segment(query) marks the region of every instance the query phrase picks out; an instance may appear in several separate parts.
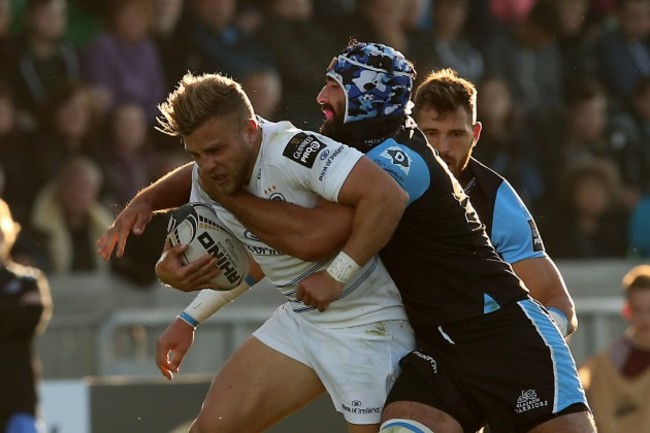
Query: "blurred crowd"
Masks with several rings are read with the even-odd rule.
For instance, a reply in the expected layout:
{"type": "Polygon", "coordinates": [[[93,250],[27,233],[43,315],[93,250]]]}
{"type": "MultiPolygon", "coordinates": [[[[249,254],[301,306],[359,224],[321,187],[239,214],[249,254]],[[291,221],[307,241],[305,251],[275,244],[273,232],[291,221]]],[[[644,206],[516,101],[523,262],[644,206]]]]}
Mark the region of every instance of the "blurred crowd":
{"type": "Polygon", "coordinates": [[[125,258],[107,264],[96,258],[94,242],[131,196],[161,174],[188,161],[180,143],[155,130],[157,107],[185,72],[222,72],[241,82],[258,114],[270,120],[290,120],[301,128],[318,129],[323,118],[314,98],[323,84],[325,70],[333,55],[345,47],[350,38],[389,44],[413,60],[421,80],[433,69],[449,66],[476,83],[479,92],[478,117],[485,127],[474,156],[509,179],[535,216],[550,255],[555,258],[650,257],[650,0],[43,0],[0,0],[0,192],[24,229],[13,258],[53,274],[108,269],[145,286],[154,280],[153,265],[164,243],[165,216],[156,217],[142,238],[131,238],[125,258]]]}

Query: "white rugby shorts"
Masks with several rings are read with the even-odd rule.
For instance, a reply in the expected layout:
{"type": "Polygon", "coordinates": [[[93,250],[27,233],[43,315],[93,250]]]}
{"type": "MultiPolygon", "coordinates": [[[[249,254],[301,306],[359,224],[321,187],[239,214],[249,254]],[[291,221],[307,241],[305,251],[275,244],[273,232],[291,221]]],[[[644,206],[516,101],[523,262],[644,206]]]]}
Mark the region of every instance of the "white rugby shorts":
{"type": "Polygon", "coordinates": [[[387,395],[399,372],[399,360],[416,347],[413,332],[406,320],[394,320],[347,328],[328,328],[311,323],[293,311],[287,303],[278,307],[272,316],[259,328],[253,334],[258,340],[275,350],[312,368],[317,374],[330,396],[336,410],[344,415],[345,420],[350,423],[363,425],[379,423],[387,395]]]}

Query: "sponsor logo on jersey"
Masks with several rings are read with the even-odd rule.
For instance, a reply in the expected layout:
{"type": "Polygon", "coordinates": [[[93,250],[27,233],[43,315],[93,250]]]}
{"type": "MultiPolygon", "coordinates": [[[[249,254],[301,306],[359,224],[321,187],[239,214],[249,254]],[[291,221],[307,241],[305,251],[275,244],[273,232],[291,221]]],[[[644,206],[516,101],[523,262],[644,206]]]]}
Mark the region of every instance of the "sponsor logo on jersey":
{"type": "MultiPolygon", "coordinates": [[[[319,176],[319,181],[322,181],[332,162],[342,151],[343,150],[343,146],[339,146],[331,155],[323,165],[321,172],[319,176]]],[[[323,160],[322,155],[329,155],[329,151],[326,149],[321,156],[321,160],[323,160]]]]}
{"type": "Polygon", "coordinates": [[[259,241],[260,239],[254,234],[248,230],[245,230],[244,235],[245,238],[251,240],[255,241],[259,241]]]}
{"type": "Polygon", "coordinates": [[[260,246],[246,245],[247,250],[254,256],[279,256],[283,254],[282,252],[272,248],[264,246],[260,246]]]}
{"type": "Polygon", "coordinates": [[[284,196],[281,192],[277,191],[277,187],[276,185],[272,185],[269,187],[264,189],[264,195],[268,197],[268,200],[285,202],[286,200],[284,196]]]}
{"type": "Polygon", "coordinates": [[[274,201],[286,202],[286,200],[282,193],[278,192],[273,192],[275,193],[270,194],[268,199],[274,201]]]}
{"type": "Polygon", "coordinates": [[[411,159],[408,154],[397,146],[393,146],[385,149],[380,155],[382,157],[390,161],[394,165],[401,169],[407,176],[410,170],[411,164],[411,159]]]}
{"type": "Polygon", "coordinates": [[[533,251],[537,252],[539,251],[543,251],[544,247],[542,239],[538,229],[534,220],[529,218],[528,223],[531,232],[533,247],[533,251]]]}
{"type": "Polygon", "coordinates": [[[299,133],[292,138],[284,149],[283,154],[286,157],[308,168],[312,168],[317,156],[321,150],[325,149],[326,145],[317,139],[317,137],[313,135],[308,135],[305,133],[299,133]]]}
{"type": "Polygon", "coordinates": [[[538,396],[536,390],[531,389],[529,390],[523,390],[520,396],[518,397],[515,412],[519,414],[535,409],[547,406],[549,401],[545,400],[541,400],[538,396]]]}
{"type": "Polygon", "coordinates": [[[349,405],[341,402],[341,409],[346,412],[351,413],[358,414],[362,414],[381,413],[381,407],[363,407],[363,403],[358,400],[353,400],[349,405]]]}

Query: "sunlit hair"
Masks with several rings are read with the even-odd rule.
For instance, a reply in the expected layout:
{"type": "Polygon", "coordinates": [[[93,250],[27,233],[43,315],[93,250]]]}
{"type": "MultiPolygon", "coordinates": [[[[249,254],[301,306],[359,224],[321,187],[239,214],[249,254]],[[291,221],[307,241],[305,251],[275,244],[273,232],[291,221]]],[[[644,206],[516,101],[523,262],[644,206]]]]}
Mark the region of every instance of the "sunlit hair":
{"type": "Polygon", "coordinates": [[[420,110],[428,108],[433,108],[441,116],[454,112],[460,107],[464,108],[471,116],[472,124],[476,123],[477,117],[476,111],[477,91],[475,85],[469,81],[459,76],[456,71],[450,68],[445,68],[430,73],[417,89],[415,94],[414,107],[414,115],[417,119],[420,110]]]}
{"type": "Polygon", "coordinates": [[[0,260],[6,261],[20,231],[20,225],[14,221],[8,205],[4,200],[0,199],[0,260]]]}
{"type": "Polygon", "coordinates": [[[237,121],[243,125],[246,120],[253,118],[254,114],[250,100],[237,82],[225,76],[217,74],[205,74],[196,76],[188,72],[181,80],[176,88],[168,97],[166,101],[158,106],[161,114],[157,119],[159,125],[156,129],[168,135],[185,137],[191,134],[209,119],[230,116],[236,116],[237,121]]]}
{"type": "Polygon", "coordinates": [[[623,278],[622,282],[624,291],[627,297],[629,298],[631,291],[650,290],[650,265],[638,265],[630,270],[623,278]]]}

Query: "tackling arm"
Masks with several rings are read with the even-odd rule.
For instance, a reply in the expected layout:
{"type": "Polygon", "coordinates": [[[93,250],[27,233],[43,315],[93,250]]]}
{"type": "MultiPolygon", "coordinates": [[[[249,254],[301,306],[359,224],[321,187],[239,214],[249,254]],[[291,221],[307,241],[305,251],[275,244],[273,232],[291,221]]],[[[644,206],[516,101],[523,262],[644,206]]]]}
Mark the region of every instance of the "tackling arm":
{"type": "Polygon", "coordinates": [[[302,260],[312,262],[325,259],[340,251],[350,236],[354,211],[351,207],[334,203],[321,199],[315,208],[307,208],[284,202],[263,199],[244,192],[235,195],[220,197],[220,203],[228,209],[247,227],[268,245],[278,250],[302,260]]]}
{"type": "Polygon", "coordinates": [[[303,279],[297,286],[296,299],[320,311],[325,311],[333,300],[341,294],[343,286],[353,278],[358,269],[369,261],[372,256],[376,255],[390,239],[402,216],[408,202],[409,196],[394,179],[366,157],[360,159],[348,176],[339,193],[339,202],[355,208],[351,235],[339,253],[333,260],[325,271],[315,273],[303,279]]]}
{"type": "Polygon", "coordinates": [[[528,288],[532,297],[542,303],[546,307],[550,309],[556,309],[562,312],[567,320],[567,324],[565,336],[572,334],[577,328],[577,318],[575,312],[575,305],[561,276],[554,262],[549,257],[527,258],[511,265],[515,272],[528,288]]]}
{"type": "Polygon", "coordinates": [[[364,265],[386,245],[392,236],[408,203],[409,196],[403,188],[387,173],[368,158],[362,157],[357,163],[345,182],[339,194],[339,202],[355,209],[352,227],[352,233],[342,249],[348,255],[360,266],[364,265]]]}

